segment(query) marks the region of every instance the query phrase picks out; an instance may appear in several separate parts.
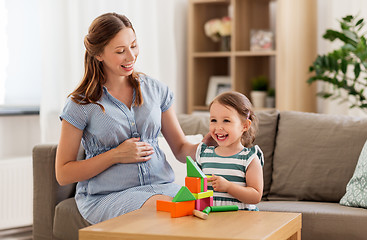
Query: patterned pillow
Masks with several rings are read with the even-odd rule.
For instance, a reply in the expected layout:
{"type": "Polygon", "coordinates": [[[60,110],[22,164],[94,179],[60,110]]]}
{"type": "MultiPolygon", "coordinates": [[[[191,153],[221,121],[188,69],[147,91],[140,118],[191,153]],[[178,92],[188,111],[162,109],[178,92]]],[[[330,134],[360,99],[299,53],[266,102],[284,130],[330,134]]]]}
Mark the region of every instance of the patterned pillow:
{"type": "Polygon", "coordinates": [[[355,171],[346,188],[346,193],[340,201],[340,204],[347,206],[356,207],[367,208],[367,141],[366,141],[360,155],[355,171]]]}

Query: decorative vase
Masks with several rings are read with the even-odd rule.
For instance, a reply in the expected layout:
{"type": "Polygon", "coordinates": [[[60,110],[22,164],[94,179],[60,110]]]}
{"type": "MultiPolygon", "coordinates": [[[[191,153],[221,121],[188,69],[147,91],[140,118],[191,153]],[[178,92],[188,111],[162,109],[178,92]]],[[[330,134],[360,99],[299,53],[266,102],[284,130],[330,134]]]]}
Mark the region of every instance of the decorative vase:
{"type": "Polygon", "coordinates": [[[252,91],[251,94],[252,106],[253,104],[254,108],[263,108],[265,107],[265,103],[266,95],[267,95],[266,91],[252,91]]]}
{"type": "Polygon", "coordinates": [[[275,97],[269,96],[266,97],[266,102],[265,107],[268,108],[275,108],[275,97]]]}
{"type": "Polygon", "coordinates": [[[220,51],[230,51],[231,47],[230,45],[231,41],[231,37],[229,36],[222,36],[220,39],[220,51]]]}

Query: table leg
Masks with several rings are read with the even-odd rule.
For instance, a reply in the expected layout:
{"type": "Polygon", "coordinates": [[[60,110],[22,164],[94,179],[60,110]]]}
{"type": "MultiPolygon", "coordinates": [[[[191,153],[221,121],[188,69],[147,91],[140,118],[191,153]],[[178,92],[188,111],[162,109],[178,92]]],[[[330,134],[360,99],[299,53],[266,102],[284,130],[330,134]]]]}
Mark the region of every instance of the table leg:
{"type": "Polygon", "coordinates": [[[290,240],[301,240],[301,230],[298,231],[289,238],[287,239],[290,240]]]}

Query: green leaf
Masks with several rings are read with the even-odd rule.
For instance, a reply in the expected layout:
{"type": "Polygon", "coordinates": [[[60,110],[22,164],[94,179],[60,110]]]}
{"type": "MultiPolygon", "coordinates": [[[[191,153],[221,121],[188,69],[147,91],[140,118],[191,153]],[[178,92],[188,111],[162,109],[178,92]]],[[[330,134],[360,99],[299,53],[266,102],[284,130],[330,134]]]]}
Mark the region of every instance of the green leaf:
{"type": "Polygon", "coordinates": [[[327,30],[325,34],[323,36],[324,39],[329,39],[330,41],[334,41],[336,39],[340,36],[340,33],[336,31],[332,30],[328,29],[330,30],[327,30]]]}
{"type": "Polygon", "coordinates": [[[351,22],[352,21],[354,17],[351,15],[347,15],[347,16],[342,18],[343,20],[343,21],[347,22],[351,22]]]}
{"type": "Polygon", "coordinates": [[[359,24],[363,23],[364,19],[363,18],[359,20],[355,25],[356,26],[361,25],[359,24]]]}
{"type": "Polygon", "coordinates": [[[347,64],[348,66],[347,60],[343,58],[341,62],[341,69],[344,74],[346,74],[347,70],[347,64]]]}
{"type": "Polygon", "coordinates": [[[359,63],[355,63],[354,68],[355,80],[358,79],[359,76],[361,71],[360,64],[359,63]]]}

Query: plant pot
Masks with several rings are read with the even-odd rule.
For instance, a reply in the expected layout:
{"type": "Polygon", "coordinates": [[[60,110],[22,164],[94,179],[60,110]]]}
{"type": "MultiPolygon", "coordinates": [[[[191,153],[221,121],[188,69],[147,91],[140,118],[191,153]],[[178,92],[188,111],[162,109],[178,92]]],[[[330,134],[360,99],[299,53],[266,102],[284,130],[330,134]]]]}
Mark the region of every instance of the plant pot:
{"type": "Polygon", "coordinates": [[[275,106],[275,97],[269,96],[266,97],[265,107],[268,108],[274,108],[275,106]]]}
{"type": "Polygon", "coordinates": [[[255,107],[253,108],[264,108],[265,106],[265,100],[267,95],[266,91],[252,91],[250,94],[253,106],[255,107]]]}

